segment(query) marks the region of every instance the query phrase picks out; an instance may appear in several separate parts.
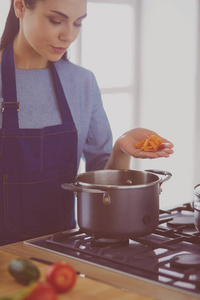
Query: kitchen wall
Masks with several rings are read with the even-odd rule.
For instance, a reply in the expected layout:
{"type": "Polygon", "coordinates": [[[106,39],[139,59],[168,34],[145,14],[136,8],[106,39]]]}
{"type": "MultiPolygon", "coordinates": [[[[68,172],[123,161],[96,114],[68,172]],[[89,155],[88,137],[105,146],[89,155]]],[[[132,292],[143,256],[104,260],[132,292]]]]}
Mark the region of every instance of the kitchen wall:
{"type": "Polygon", "coordinates": [[[88,0],[88,17],[83,26],[81,37],[77,45],[78,51],[77,61],[84,66],[94,71],[100,86],[105,109],[110,120],[114,135],[114,140],[123,132],[131,128],[138,126],[149,128],[154,130],[174,143],[174,154],[170,159],[146,160],[132,160],[132,168],[142,170],[153,168],[170,171],[173,175],[170,181],[163,184],[163,190],[160,204],[162,208],[191,201],[193,200],[193,188],[195,184],[200,183],[199,165],[200,161],[200,151],[195,150],[200,148],[200,129],[198,113],[199,100],[198,91],[198,66],[199,0],[138,0],[134,1],[106,0],[101,1],[95,0],[88,0]]]}
{"type": "Polygon", "coordinates": [[[7,15],[10,5],[10,1],[8,0],[1,0],[0,13],[0,37],[3,30],[7,15]]]}
{"type": "Polygon", "coordinates": [[[193,0],[141,0],[142,17],[141,24],[141,49],[142,53],[141,57],[140,104],[140,125],[154,129],[174,143],[174,155],[169,159],[164,159],[156,161],[144,161],[140,164],[142,169],[151,168],[165,169],[170,171],[173,175],[170,181],[163,185],[163,193],[161,197],[161,206],[165,207],[169,204],[189,202],[193,200],[193,186],[200,182],[199,166],[200,152],[195,152],[196,146],[194,141],[200,142],[199,127],[196,122],[196,114],[199,121],[198,113],[196,108],[200,100],[197,90],[198,85],[197,78],[199,72],[198,63],[198,44],[199,26],[198,21],[199,1],[193,0]]]}
{"type": "MultiPolygon", "coordinates": [[[[198,167],[200,163],[200,125],[199,116],[200,96],[199,83],[199,0],[88,0],[88,17],[84,21],[81,35],[71,48],[70,53],[70,60],[92,70],[95,74],[101,90],[105,109],[110,120],[114,136],[114,140],[125,131],[137,126],[147,127],[156,131],[173,142],[175,146],[173,155],[170,159],[146,160],[132,160],[132,168],[142,170],[150,168],[163,169],[172,172],[173,176],[169,181],[163,184],[160,205],[163,208],[176,204],[193,201],[193,186],[200,182],[200,172],[198,167]]],[[[0,33],[4,23],[9,0],[1,0],[0,19],[0,33]]]]}

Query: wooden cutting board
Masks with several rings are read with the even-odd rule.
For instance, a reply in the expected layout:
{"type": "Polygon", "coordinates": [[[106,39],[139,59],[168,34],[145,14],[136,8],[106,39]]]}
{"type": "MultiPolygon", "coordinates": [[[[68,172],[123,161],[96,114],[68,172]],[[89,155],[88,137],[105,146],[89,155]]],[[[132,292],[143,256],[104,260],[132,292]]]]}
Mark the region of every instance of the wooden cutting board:
{"type": "MultiPolygon", "coordinates": [[[[147,300],[154,299],[148,297],[142,296],[111,286],[112,285],[102,283],[85,277],[77,276],[77,281],[75,286],[72,290],[65,294],[59,296],[59,300],[120,300],[131,300],[129,299],[138,300],[147,300]]],[[[18,291],[24,288],[24,286],[16,282],[16,280],[9,274],[8,269],[9,262],[13,259],[20,256],[4,251],[5,250],[0,250],[0,296],[8,295],[13,292],[18,291]]],[[[47,265],[38,262],[34,262],[40,270],[41,274],[40,280],[43,281],[44,279],[44,273],[47,267],[47,265]]]]}

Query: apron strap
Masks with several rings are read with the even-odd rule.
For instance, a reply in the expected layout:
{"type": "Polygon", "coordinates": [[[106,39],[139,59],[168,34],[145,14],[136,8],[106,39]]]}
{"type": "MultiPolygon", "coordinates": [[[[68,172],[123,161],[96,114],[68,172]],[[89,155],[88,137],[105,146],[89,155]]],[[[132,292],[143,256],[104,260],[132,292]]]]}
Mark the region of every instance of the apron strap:
{"type": "Polygon", "coordinates": [[[17,128],[19,127],[18,122],[18,116],[17,112],[19,111],[19,102],[17,102],[16,84],[15,73],[14,61],[13,48],[13,43],[12,43],[7,46],[3,52],[2,57],[2,82],[3,96],[4,100],[2,103],[2,107],[3,119],[2,128],[17,128]]]}
{"type": "Polygon", "coordinates": [[[50,62],[50,66],[52,70],[53,74],[54,81],[57,95],[58,101],[60,107],[60,111],[62,118],[63,123],[74,123],[68,103],[66,99],[62,85],[59,77],[54,63],[52,62],[50,62]]]}

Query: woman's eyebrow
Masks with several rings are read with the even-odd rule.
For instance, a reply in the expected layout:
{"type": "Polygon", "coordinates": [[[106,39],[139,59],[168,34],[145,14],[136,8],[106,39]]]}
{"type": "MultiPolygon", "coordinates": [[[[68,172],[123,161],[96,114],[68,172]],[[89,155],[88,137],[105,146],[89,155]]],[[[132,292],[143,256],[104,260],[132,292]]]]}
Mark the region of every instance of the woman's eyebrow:
{"type": "MultiPolygon", "coordinates": [[[[51,10],[51,12],[55,13],[67,19],[68,17],[69,19],[68,15],[65,14],[61,12],[57,11],[51,10]]],[[[84,15],[78,18],[77,20],[84,19],[87,15],[88,14],[84,14],[84,15]]]]}

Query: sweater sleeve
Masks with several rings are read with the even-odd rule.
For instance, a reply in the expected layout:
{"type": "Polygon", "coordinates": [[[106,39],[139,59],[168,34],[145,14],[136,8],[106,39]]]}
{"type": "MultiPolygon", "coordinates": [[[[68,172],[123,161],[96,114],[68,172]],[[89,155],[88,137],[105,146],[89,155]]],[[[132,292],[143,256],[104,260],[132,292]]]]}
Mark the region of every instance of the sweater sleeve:
{"type": "Polygon", "coordinates": [[[104,109],[99,88],[96,81],[95,77],[93,75],[92,90],[93,95],[93,100],[92,111],[90,121],[89,128],[85,145],[83,152],[83,157],[85,158],[86,166],[86,171],[96,170],[103,169],[112,151],[112,135],[110,125],[106,114],[104,109]]]}

